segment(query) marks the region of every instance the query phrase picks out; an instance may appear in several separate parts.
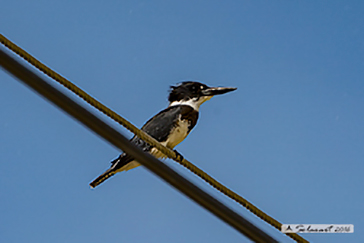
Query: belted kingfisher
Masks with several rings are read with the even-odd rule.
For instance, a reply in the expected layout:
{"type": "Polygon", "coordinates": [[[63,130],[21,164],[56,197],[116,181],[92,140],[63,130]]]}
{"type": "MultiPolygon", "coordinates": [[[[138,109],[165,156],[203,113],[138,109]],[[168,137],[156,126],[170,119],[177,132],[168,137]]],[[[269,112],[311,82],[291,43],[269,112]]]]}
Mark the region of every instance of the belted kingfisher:
{"type": "MultiPolygon", "coordinates": [[[[168,98],[169,106],[147,121],[141,130],[147,133],[168,148],[172,149],[186,138],[189,133],[197,123],[200,105],[214,96],[222,94],[236,90],[236,88],[226,87],[210,87],[204,84],[198,82],[186,81],[188,82],[183,82],[176,86],[171,86],[170,94],[168,98]]],[[[127,171],[141,165],[128,154],[124,153],[111,162],[111,167],[93,181],[90,184],[91,188],[94,188],[115,174],[122,171],[127,171]]],[[[134,136],[131,140],[131,142],[140,147],[144,152],[148,152],[158,158],[165,158],[166,156],[162,153],[148,144],[138,137],[134,136]]]]}

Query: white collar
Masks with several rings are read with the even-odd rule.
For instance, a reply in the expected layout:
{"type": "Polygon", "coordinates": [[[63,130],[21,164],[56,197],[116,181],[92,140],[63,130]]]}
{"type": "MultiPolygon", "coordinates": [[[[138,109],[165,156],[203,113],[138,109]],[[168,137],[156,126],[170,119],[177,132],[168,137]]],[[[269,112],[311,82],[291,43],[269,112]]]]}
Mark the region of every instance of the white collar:
{"type": "Polygon", "coordinates": [[[171,102],[169,106],[183,105],[187,105],[193,108],[194,110],[199,111],[199,109],[200,105],[206,101],[210,100],[213,96],[203,96],[199,98],[194,98],[186,100],[175,101],[171,102]]]}

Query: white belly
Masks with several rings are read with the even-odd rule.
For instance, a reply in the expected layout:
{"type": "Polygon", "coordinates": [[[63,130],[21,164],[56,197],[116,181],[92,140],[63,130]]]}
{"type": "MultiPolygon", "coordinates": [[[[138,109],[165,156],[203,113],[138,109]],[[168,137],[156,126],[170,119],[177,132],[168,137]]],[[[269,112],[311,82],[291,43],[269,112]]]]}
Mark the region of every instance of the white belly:
{"type": "MultiPolygon", "coordinates": [[[[186,138],[188,134],[188,126],[190,125],[188,121],[186,120],[182,121],[180,121],[176,127],[172,130],[171,134],[165,142],[161,142],[161,144],[171,149],[172,149],[186,138]]],[[[151,153],[152,154],[156,157],[159,158],[165,158],[168,156],[166,156],[161,152],[155,148],[152,148],[151,153]]]]}
{"type": "MultiPolygon", "coordinates": [[[[186,138],[188,134],[189,121],[187,120],[183,120],[185,121],[180,121],[176,127],[172,130],[171,134],[165,142],[161,142],[161,144],[171,149],[172,149],[186,138]]],[[[126,171],[137,167],[141,165],[138,162],[134,160],[121,168],[120,171],[126,171]]],[[[158,158],[166,158],[166,156],[161,152],[155,148],[152,148],[150,152],[153,155],[158,158]]]]}
{"type": "Polygon", "coordinates": [[[172,149],[184,140],[188,134],[188,128],[190,124],[191,123],[187,120],[183,120],[185,121],[179,121],[178,125],[172,130],[171,135],[170,135],[165,143],[161,143],[168,147],[172,149]]]}

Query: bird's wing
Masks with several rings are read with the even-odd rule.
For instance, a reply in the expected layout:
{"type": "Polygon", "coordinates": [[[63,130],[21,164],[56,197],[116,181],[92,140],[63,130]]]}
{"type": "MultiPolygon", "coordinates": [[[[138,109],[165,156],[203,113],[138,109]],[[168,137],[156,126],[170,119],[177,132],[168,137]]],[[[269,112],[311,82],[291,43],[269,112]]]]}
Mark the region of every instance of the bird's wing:
{"type": "Polygon", "coordinates": [[[170,132],[173,128],[173,126],[179,118],[180,115],[182,111],[182,107],[180,106],[172,106],[163,110],[146,122],[142,129],[144,131],[154,138],[158,141],[161,142],[166,140],[170,132]]]}
{"type": "MultiPolygon", "coordinates": [[[[180,115],[184,118],[189,118],[186,116],[189,116],[192,108],[188,106],[172,106],[163,110],[146,122],[142,129],[145,132],[160,142],[167,140],[168,136],[176,121],[180,115]]],[[[130,155],[123,153],[116,159],[111,162],[112,164],[110,168],[92,182],[91,181],[90,185],[93,189],[95,187],[118,172],[124,170],[125,166],[131,163],[135,163],[130,155]]],[[[131,140],[135,145],[143,149],[144,152],[148,152],[153,148],[151,146],[141,139],[136,136],[134,136],[131,140]]],[[[189,127],[189,131],[195,126],[196,122],[192,122],[189,127]]],[[[197,112],[194,116],[198,116],[197,112]]]]}

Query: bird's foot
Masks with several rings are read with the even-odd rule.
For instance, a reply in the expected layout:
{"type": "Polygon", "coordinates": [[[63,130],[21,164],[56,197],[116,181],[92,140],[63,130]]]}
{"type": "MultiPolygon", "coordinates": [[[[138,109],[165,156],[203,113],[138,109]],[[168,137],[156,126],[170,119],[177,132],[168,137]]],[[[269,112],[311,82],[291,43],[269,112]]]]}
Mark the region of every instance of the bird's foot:
{"type": "Polygon", "coordinates": [[[176,156],[176,160],[179,161],[183,161],[184,157],[176,150],[172,150],[175,152],[176,156]]]}

